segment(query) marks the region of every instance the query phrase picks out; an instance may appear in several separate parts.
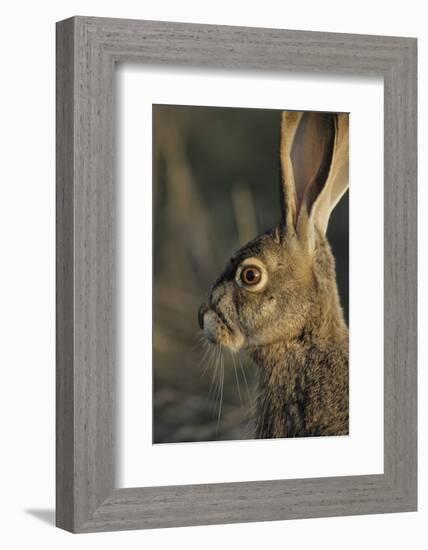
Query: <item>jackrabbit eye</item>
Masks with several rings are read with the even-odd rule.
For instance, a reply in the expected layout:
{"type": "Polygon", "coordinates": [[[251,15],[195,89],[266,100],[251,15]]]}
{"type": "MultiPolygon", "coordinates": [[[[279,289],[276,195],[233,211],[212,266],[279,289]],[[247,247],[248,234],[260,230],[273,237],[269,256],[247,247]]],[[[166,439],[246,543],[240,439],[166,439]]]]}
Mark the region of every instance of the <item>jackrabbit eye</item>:
{"type": "Polygon", "coordinates": [[[260,282],[262,275],[261,271],[258,267],[254,266],[246,266],[242,271],[240,276],[242,283],[249,286],[258,284],[260,282]]]}

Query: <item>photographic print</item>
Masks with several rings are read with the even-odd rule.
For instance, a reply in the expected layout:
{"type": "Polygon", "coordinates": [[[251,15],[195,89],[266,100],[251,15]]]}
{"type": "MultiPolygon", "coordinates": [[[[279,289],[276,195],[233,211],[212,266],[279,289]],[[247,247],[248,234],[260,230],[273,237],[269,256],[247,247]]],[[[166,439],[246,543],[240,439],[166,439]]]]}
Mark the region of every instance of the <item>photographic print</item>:
{"type": "Polygon", "coordinates": [[[349,115],[345,113],[169,105],[153,105],[153,443],[165,443],[348,435],[349,426],[348,324],[349,218],[348,179],[349,151],[349,115]]]}

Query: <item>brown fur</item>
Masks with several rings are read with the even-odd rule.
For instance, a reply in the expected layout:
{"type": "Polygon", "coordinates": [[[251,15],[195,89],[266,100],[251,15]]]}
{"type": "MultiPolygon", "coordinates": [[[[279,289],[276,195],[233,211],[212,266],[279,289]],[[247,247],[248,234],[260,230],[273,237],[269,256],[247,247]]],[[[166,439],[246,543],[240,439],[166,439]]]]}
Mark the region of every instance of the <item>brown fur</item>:
{"type": "Polygon", "coordinates": [[[347,187],[347,119],[342,115],[310,115],[305,118],[302,113],[283,114],[281,146],[283,217],[278,227],[250,242],[233,256],[225,270],[213,286],[208,303],[201,306],[199,318],[207,338],[233,350],[245,348],[258,366],[260,393],[258,399],[256,437],[263,438],[332,435],[348,434],[348,332],[340,305],[336,281],[334,259],[325,235],[329,215],[347,187]],[[251,288],[243,284],[240,275],[246,265],[254,265],[262,271],[261,283],[251,288]],[[305,144],[309,147],[312,157],[300,172],[299,165],[304,158],[305,144]],[[293,146],[296,134],[299,140],[297,153],[293,146]],[[294,189],[297,181],[304,189],[294,189]],[[324,139],[328,142],[324,146],[317,144],[324,139]],[[305,180],[310,173],[310,181],[305,180]]]}
{"type": "Polygon", "coordinates": [[[314,274],[317,291],[300,334],[289,338],[285,334],[282,340],[269,345],[251,347],[247,350],[256,363],[263,366],[259,371],[259,388],[256,436],[260,438],[293,437],[348,434],[348,334],[339,302],[334,276],[334,261],[325,238],[318,246],[314,274]]]}

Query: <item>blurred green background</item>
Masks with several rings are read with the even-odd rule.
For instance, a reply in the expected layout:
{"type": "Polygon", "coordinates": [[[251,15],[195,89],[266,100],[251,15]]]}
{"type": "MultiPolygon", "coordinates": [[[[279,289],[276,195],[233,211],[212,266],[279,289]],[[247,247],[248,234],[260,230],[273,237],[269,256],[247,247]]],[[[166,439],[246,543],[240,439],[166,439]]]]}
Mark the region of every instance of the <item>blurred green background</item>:
{"type": "MultiPolygon", "coordinates": [[[[276,224],[280,218],[279,193],[279,158],[280,110],[153,105],[153,153],[154,265],[153,390],[154,394],[153,443],[243,439],[253,438],[253,414],[257,380],[255,367],[242,351],[235,359],[226,351],[223,358],[224,380],[220,411],[220,387],[215,372],[215,360],[210,361],[202,346],[197,318],[198,308],[233,252],[248,241],[276,224]]],[[[348,320],[349,202],[347,193],[334,211],[330,220],[328,235],[336,260],[338,284],[343,307],[348,320]]]]}

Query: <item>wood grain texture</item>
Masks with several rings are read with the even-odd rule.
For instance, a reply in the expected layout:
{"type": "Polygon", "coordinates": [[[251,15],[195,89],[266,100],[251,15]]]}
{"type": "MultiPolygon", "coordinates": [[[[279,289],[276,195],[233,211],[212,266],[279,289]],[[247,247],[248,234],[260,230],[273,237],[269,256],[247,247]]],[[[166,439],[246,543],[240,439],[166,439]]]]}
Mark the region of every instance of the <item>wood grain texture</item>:
{"type": "Polygon", "coordinates": [[[73,308],[74,284],[73,276],[74,256],[73,230],[74,222],[74,187],[73,183],[74,173],[73,165],[74,155],[74,114],[73,101],[74,79],[74,24],[67,24],[57,33],[56,48],[57,63],[56,84],[57,101],[56,118],[56,297],[56,482],[56,520],[58,526],[70,530],[74,527],[74,436],[73,432],[74,412],[74,351],[73,347],[74,325],[74,312],[73,308]]]}
{"type": "Polygon", "coordinates": [[[416,39],[406,38],[310,32],[143,21],[77,17],[57,23],[57,525],[72,532],[81,532],[272,520],[311,517],[408,511],[416,510],[417,479],[416,424],[416,39]],[[168,487],[118,489],[114,488],[115,426],[114,418],[115,318],[115,205],[113,105],[115,61],[254,71],[335,72],[341,74],[384,76],[385,104],[385,317],[384,474],[361,476],[168,487]]]}

